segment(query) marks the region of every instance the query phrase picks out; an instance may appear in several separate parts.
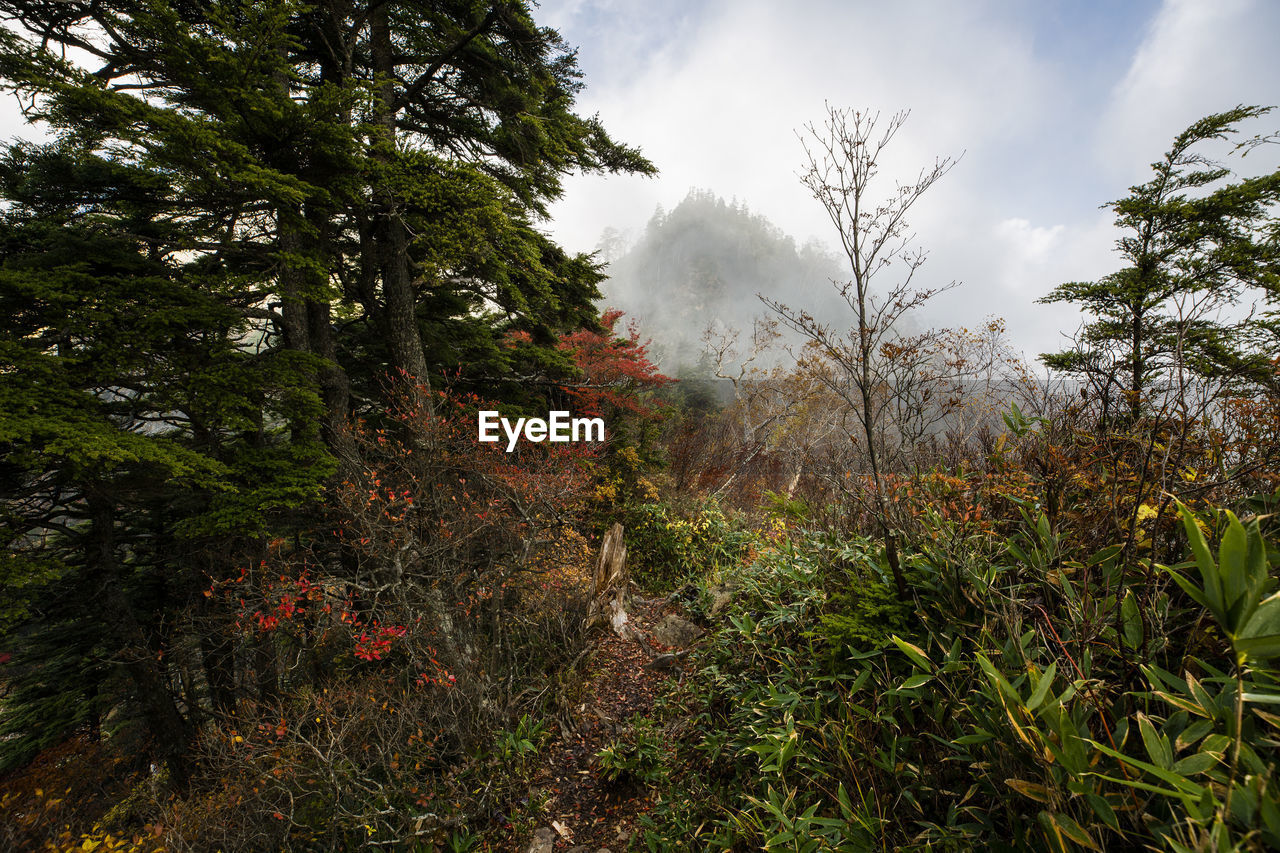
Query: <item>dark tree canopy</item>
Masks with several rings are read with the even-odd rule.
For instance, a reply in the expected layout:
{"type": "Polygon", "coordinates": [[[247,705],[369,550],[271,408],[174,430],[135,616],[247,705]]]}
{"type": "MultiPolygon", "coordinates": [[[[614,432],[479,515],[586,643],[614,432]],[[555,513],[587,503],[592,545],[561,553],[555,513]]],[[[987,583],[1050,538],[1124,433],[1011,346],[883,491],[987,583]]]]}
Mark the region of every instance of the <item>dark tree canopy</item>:
{"type": "MultiPolygon", "coordinates": [[[[27,624],[39,600],[40,628],[13,663],[28,711],[7,716],[7,730],[27,733],[5,749],[6,761],[18,760],[103,708],[113,659],[128,677],[110,688],[128,692],[178,783],[187,776],[182,755],[199,707],[184,705],[155,653],[178,641],[169,614],[191,608],[199,589],[262,557],[269,537],[307,535],[325,518],[324,491],[338,468],[340,438],[350,417],[378,411],[401,376],[429,387],[447,370],[488,396],[527,402],[543,387],[526,379],[567,380],[577,369],[557,341],[576,329],[600,330],[595,303],[602,274],[590,257],[568,254],[537,228],[565,175],[575,171],[654,172],[646,158],[573,109],[581,82],[574,55],[555,31],[535,25],[526,2],[152,2],[73,0],[66,2],[0,2],[0,79],[54,135],[46,145],[12,144],[0,164],[0,301],[5,323],[0,341],[6,586],[19,591],[0,630],[27,624]],[[59,633],[80,643],[69,657],[38,639],[59,633]],[[85,609],[74,602],[86,593],[104,606],[85,609]],[[505,345],[512,332],[527,333],[526,346],[505,345]]],[[[202,658],[212,703],[226,707],[237,675],[218,628],[229,616],[200,604],[202,658]]],[[[273,671],[258,665],[258,693],[271,695],[273,671]]]]}

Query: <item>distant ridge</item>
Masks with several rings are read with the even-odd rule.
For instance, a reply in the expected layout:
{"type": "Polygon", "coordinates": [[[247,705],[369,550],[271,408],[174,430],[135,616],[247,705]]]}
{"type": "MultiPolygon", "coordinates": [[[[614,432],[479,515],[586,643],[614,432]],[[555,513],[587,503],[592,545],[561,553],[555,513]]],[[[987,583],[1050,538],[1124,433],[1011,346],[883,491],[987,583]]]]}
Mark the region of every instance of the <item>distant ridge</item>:
{"type": "Polygon", "coordinates": [[[636,241],[623,248],[616,232],[606,232],[604,251],[610,278],[602,285],[603,305],[618,307],[639,323],[642,336],[653,339],[655,358],[667,373],[696,373],[703,354],[702,335],[708,326],[738,329],[748,342],[755,318],[768,314],[757,292],[847,328],[852,315],[830,281],[844,277],[839,259],[824,245],[814,242],[798,247],[795,240],[763,216],[755,214],[739,202],[727,202],[710,191],[694,190],[667,214],[659,208],[636,241]]]}

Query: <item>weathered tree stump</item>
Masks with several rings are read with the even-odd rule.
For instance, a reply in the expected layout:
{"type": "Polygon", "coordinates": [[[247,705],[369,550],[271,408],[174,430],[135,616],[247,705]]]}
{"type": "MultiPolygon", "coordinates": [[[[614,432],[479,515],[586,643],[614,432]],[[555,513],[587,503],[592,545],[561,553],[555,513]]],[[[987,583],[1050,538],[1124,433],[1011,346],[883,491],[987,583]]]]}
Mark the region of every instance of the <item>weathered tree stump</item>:
{"type": "Polygon", "coordinates": [[[626,548],[621,523],[615,523],[606,534],[603,540],[592,581],[591,595],[585,625],[588,630],[598,625],[607,625],[618,635],[628,639],[633,632],[628,624],[628,612],[630,577],[626,562],[626,548]]]}

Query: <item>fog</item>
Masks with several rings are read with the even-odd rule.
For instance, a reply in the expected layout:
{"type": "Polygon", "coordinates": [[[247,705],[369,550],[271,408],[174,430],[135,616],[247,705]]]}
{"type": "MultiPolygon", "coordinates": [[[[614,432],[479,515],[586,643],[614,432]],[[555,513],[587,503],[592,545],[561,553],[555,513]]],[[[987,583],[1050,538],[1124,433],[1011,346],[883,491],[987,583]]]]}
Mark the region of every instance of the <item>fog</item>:
{"type": "MultiPolygon", "coordinates": [[[[801,245],[764,217],[737,202],[727,201],[708,191],[693,191],[670,212],[656,211],[641,233],[630,235],[607,229],[600,245],[600,258],[609,262],[602,305],[619,308],[638,324],[642,337],[653,339],[651,352],[664,371],[673,374],[697,372],[704,353],[703,334],[709,329],[721,334],[733,329],[741,332],[740,355],[744,358],[749,350],[754,321],[770,314],[757,295],[779,300],[795,310],[803,310],[839,327],[847,327],[853,314],[832,283],[848,277],[842,262],[828,247],[814,241],[801,245]]],[[[786,347],[799,342],[784,331],[783,339],[756,363],[770,366],[787,357],[786,347]]]]}

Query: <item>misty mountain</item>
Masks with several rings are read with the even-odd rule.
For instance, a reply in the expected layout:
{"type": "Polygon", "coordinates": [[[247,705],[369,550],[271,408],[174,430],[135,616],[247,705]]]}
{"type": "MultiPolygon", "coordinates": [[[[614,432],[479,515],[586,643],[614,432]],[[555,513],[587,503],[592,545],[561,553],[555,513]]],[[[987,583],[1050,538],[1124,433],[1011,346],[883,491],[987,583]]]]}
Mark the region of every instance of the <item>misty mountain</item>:
{"type": "MultiPolygon", "coordinates": [[[[756,295],[761,294],[839,325],[848,325],[850,310],[830,282],[846,276],[840,260],[825,246],[814,241],[798,247],[795,240],[763,216],[755,214],[740,203],[730,203],[708,191],[694,190],[669,213],[658,209],[641,235],[630,244],[614,230],[605,231],[600,253],[608,262],[609,279],[602,284],[602,305],[620,308],[639,323],[642,335],[653,339],[653,355],[667,373],[695,370],[704,352],[703,335],[708,328],[740,330],[745,351],[755,318],[769,314],[756,295]]],[[[784,354],[781,348],[769,363],[784,354]]]]}

